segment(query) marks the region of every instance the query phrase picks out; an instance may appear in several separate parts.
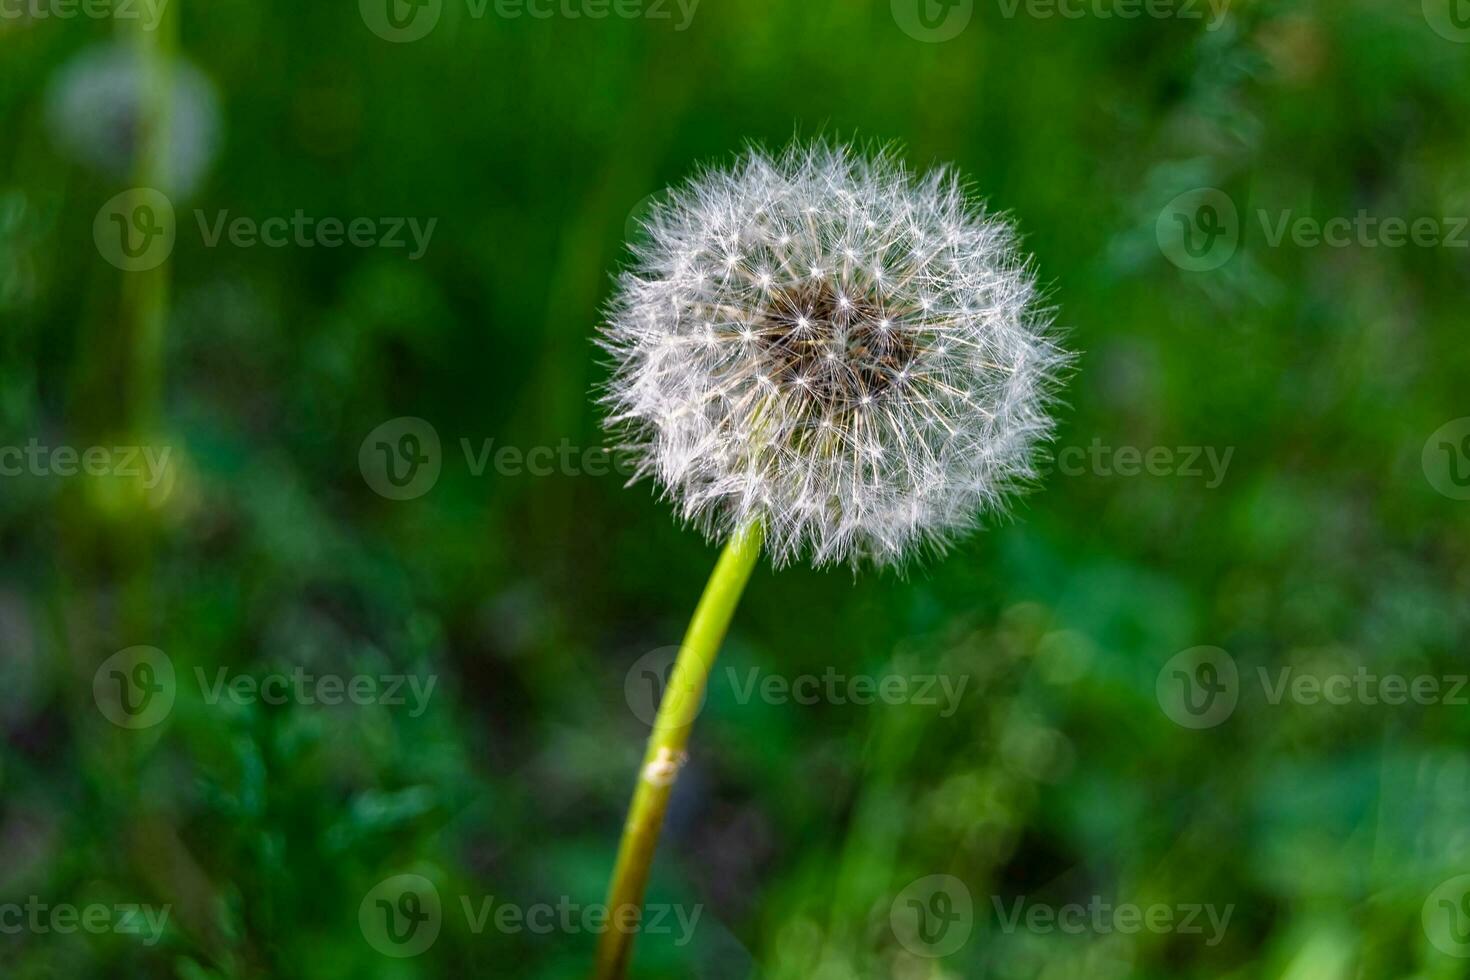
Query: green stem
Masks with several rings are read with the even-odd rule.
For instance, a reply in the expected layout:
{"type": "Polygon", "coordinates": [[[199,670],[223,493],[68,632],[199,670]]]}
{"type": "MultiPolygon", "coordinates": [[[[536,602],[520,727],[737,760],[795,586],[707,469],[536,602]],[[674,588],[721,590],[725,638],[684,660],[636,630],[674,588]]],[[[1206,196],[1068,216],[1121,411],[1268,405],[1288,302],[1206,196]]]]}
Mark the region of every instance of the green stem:
{"type": "MultiPolygon", "coordinates": [[[[170,265],[166,261],[154,268],[122,273],[120,319],[127,338],[125,381],[118,417],[126,430],[125,441],[133,445],[156,445],[160,439],[165,327],[168,315],[170,265]]],[[[161,6],[158,23],[150,30],[139,20],[132,38],[139,72],[136,142],[132,186],[165,192],[171,187],[170,136],[172,121],[172,82],[176,69],[179,3],[161,6]]],[[[154,566],[157,498],[134,480],[125,487],[133,519],[117,530],[120,547],[127,556],[123,614],[130,633],[135,636],[157,635],[154,566]]],[[[166,485],[155,489],[166,494],[166,485]]]]}
{"type": "MultiPolygon", "coordinates": [[[[172,10],[163,7],[153,30],[140,26],[134,38],[139,63],[139,136],[133,177],[135,186],[167,192],[172,182],[171,161],[172,93],[178,43],[178,13],[176,4],[172,10]]],[[[164,332],[169,300],[169,267],[167,261],[155,268],[125,274],[123,303],[131,328],[131,385],[127,414],[134,436],[147,441],[157,436],[162,387],[164,332]]]]}
{"type": "Polygon", "coordinates": [[[732,616],[761,551],[764,530],[757,524],[735,534],[727,543],[708,582],[688,628],[660,703],[623,833],[607,904],[610,924],[600,939],[594,973],[595,980],[620,980],[626,974],[637,924],[662,822],[675,779],[684,761],[690,728],[702,704],[707,681],[732,616]]]}

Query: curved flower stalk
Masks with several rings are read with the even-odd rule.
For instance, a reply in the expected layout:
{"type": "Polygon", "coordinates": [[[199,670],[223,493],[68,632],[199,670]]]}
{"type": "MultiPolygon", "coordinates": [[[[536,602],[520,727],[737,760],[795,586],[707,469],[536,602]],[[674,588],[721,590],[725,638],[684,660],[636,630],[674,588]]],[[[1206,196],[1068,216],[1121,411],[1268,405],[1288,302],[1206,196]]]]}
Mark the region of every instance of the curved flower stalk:
{"type": "MultiPolygon", "coordinates": [[[[683,756],[689,724],[732,610],[763,542],[775,567],[803,557],[815,564],[901,566],[919,553],[940,551],[1035,479],[1034,451],[1052,433],[1051,401],[1068,356],[1051,340],[1029,264],[1017,250],[1012,227],[971,204],[958,177],[944,168],[919,178],[886,151],[870,157],[841,144],[794,145],[776,156],[752,149],[728,169],[709,170],[690,180],[652,214],[608,310],[600,343],[613,356],[613,373],[603,397],[609,425],[638,463],[635,477],[650,476],[686,521],[727,546],[681,651],[659,714],[621,848],[610,905],[640,904],[664,803],[683,756]]],[[[599,949],[598,977],[622,976],[630,937],[614,926],[599,949]]]]}

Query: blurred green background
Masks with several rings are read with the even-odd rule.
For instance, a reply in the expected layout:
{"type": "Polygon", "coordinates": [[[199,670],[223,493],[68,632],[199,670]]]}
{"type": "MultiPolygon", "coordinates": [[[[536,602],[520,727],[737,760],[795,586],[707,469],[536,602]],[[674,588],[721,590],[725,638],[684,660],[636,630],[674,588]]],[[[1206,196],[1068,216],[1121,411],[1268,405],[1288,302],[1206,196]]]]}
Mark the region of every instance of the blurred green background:
{"type": "Polygon", "coordinates": [[[796,134],[896,143],[917,169],[952,161],[989,205],[1014,217],[1079,360],[1055,449],[1062,464],[1016,514],[908,576],[758,570],[721,657],[665,834],[649,899],[699,916],[695,928],[639,937],[635,977],[1460,978],[1470,967],[1470,715],[1453,678],[1466,673],[1470,583],[1469,416],[1470,10],[1465,0],[1249,0],[1126,19],[1127,0],[1014,5],[1008,0],[815,0],[632,4],[598,19],[447,0],[425,6],[218,0],[81,8],[11,0],[0,6],[0,446],[167,448],[166,479],[23,466],[0,477],[0,966],[5,977],[582,977],[591,961],[591,929],[500,927],[481,910],[600,903],[645,737],[643,673],[680,634],[716,553],[642,486],[559,462],[551,476],[475,460],[484,449],[602,445],[590,391],[605,372],[590,338],[648,196],[754,141],[777,148],[796,134]],[[219,220],[293,218],[435,221],[426,248],[212,239],[219,220]],[[424,705],[211,697],[213,680],[291,675],[434,679],[424,705]],[[945,678],[966,685],[956,705],[742,696],[750,676],[786,683],[835,673],[844,678],[945,678]],[[1222,935],[1212,929],[1007,926],[1021,908],[1104,904],[1231,910],[1222,935]],[[176,215],[168,260],[136,271],[106,244],[115,196],[137,186],[157,190],[176,215]],[[439,439],[438,478],[402,500],[383,495],[370,433],[421,418],[439,439]],[[432,945],[407,957],[370,924],[381,882],[417,874],[440,899],[432,945]],[[1434,677],[1443,696],[1428,705],[1273,696],[1280,677],[1360,676],[1434,677]],[[107,701],[115,654],[156,647],[176,672],[163,717],[138,722],[107,701]],[[1169,692],[1199,646],[1222,649],[1234,709],[1194,727],[1169,692]],[[1331,246],[1277,227],[1359,215],[1435,222],[1444,242],[1390,246],[1376,232],[1331,246]],[[168,908],[159,933],[64,928],[36,905],[168,908]],[[941,951],[918,914],[954,908],[908,891],[937,874],[970,899],[941,951]],[[1171,240],[1181,194],[1201,235],[1171,240]],[[1134,474],[1124,447],[1170,462],[1134,474]]]}

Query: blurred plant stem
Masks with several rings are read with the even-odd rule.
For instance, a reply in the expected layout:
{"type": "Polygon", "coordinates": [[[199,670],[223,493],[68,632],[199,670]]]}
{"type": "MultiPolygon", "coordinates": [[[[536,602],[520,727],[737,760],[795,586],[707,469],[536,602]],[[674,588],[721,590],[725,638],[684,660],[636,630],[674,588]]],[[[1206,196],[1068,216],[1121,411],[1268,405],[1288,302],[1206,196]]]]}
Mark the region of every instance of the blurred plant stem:
{"type": "Polygon", "coordinates": [[[597,980],[616,980],[626,975],[650,870],[669,797],[683,763],[690,729],[701,707],[709,675],[731,619],[761,551],[764,529],[757,524],[735,534],[726,544],[693,615],[662,696],[623,833],[607,903],[610,925],[600,938],[594,975],[597,980]]]}
{"type": "MultiPolygon", "coordinates": [[[[153,445],[159,431],[163,367],[164,335],[169,303],[169,265],[166,261],[153,268],[123,274],[120,312],[127,342],[125,426],[128,440],[137,445],[153,445]]],[[[172,183],[170,169],[171,119],[171,92],[178,38],[177,3],[165,7],[152,30],[139,21],[131,39],[138,52],[138,110],[133,185],[165,192],[172,183]]],[[[140,488],[134,492],[144,519],[130,525],[124,544],[131,556],[131,573],[127,583],[126,624],[130,631],[152,632],[155,619],[152,598],[152,521],[148,512],[155,503],[140,488]]]]}
{"type": "MultiPolygon", "coordinates": [[[[133,38],[139,52],[140,80],[137,146],[134,185],[162,190],[170,185],[169,152],[171,129],[171,82],[178,39],[176,4],[170,6],[154,29],[138,28],[133,38]]],[[[131,353],[128,419],[135,433],[149,433],[157,425],[162,379],[163,338],[169,295],[169,267],[166,261],[153,269],[126,274],[123,281],[123,311],[128,323],[131,353]]]]}

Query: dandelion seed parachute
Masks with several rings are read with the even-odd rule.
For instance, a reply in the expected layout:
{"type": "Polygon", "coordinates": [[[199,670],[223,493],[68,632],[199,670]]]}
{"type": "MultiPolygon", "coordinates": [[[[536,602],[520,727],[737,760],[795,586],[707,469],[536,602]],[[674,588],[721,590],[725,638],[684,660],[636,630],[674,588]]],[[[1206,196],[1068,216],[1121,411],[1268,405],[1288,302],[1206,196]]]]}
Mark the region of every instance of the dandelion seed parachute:
{"type": "Polygon", "coordinates": [[[602,398],[611,428],[638,463],[634,478],[652,476],[685,519],[713,538],[725,538],[753,520],[764,524],[768,552],[778,566],[804,555],[818,566],[835,563],[901,565],[918,550],[940,550],[1035,479],[1034,449],[1052,433],[1051,396],[1068,356],[1050,338],[1028,262],[1018,253],[1012,228],[969,202],[958,178],[943,169],[918,178],[887,152],[869,156],[845,146],[817,144],[775,154],[750,150],[731,168],[699,174],[653,210],[607,312],[600,343],[613,356],[613,373],[602,398]]]}

